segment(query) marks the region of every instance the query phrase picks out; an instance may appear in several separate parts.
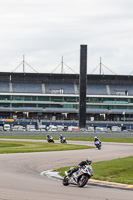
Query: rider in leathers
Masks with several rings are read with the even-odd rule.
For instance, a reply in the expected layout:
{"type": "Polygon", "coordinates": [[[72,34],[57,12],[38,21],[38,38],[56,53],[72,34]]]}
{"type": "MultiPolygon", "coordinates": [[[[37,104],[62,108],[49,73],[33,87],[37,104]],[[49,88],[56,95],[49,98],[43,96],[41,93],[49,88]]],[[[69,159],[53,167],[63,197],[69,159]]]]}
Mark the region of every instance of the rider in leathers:
{"type": "Polygon", "coordinates": [[[48,133],[46,136],[47,141],[50,142],[52,135],[51,137],[48,133]]]}
{"type": "Polygon", "coordinates": [[[60,141],[61,142],[63,138],[63,137],[61,133],[59,139],[60,141]]]}
{"type": "MultiPolygon", "coordinates": [[[[78,168],[82,168],[86,165],[91,165],[92,162],[91,158],[89,157],[85,159],[87,160],[85,161],[83,161],[78,164],[78,166],[72,169],[67,172],[69,177],[75,172],[78,171],[78,168]]],[[[93,171],[91,166],[90,167],[90,173],[92,177],[93,175],[93,171]]]]}
{"type": "Polygon", "coordinates": [[[95,136],[94,139],[94,144],[96,145],[97,144],[101,144],[100,138],[99,140],[98,137],[95,136]]]}

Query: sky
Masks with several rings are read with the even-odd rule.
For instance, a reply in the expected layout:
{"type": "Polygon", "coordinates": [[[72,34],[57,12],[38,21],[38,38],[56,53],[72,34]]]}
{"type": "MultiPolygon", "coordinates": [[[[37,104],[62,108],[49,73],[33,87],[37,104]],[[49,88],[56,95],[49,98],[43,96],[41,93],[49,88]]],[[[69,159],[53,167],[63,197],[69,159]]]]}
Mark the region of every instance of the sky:
{"type": "Polygon", "coordinates": [[[55,73],[79,73],[80,63],[80,45],[87,45],[87,74],[100,74],[100,57],[101,59],[101,74],[133,75],[133,0],[22,0],[0,0],[0,72],[22,72],[55,73]]]}

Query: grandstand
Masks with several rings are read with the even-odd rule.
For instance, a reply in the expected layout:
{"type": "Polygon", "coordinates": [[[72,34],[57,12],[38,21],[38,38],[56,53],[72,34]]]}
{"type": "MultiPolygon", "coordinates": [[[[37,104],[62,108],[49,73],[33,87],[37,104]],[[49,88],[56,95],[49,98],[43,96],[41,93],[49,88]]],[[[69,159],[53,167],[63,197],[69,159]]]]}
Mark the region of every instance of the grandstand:
{"type": "MultiPolygon", "coordinates": [[[[31,119],[40,119],[44,120],[48,119],[65,120],[78,120],[79,114],[79,74],[62,74],[40,73],[18,73],[0,72],[0,118],[2,119],[13,118],[22,119],[26,118],[31,119]]],[[[86,108],[87,108],[86,119],[90,121],[92,120],[97,121],[103,120],[106,121],[133,121],[133,76],[119,75],[93,75],[87,74],[87,85],[86,108]]]]}

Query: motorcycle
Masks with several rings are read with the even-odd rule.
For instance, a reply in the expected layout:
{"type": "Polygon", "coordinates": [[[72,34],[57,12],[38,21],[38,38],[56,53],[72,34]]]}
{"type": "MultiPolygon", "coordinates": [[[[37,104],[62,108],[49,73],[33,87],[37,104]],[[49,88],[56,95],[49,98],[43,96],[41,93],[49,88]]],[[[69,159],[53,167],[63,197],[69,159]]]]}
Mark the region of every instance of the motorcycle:
{"type": "Polygon", "coordinates": [[[100,141],[96,141],[95,144],[96,148],[98,148],[98,150],[101,150],[101,146],[102,146],[100,141]]]}
{"type": "Polygon", "coordinates": [[[63,136],[61,140],[60,138],[60,142],[63,143],[67,143],[66,140],[65,136],[64,138],[63,136]]]}
{"type": "Polygon", "coordinates": [[[50,143],[54,143],[53,137],[51,135],[48,139],[47,137],[47,142],[50,143]]]}
{"type": "MultiPolygon", "coordinates": [[[[87,165],[83,168],[78,168],[78,171],[75,172],[69,177],[67,172],[65,170],[65,174],[66,176],[64,177],[62,182],[64,186],[68,186],[69,184],[73,184],[73,183],[77,185],[79,186],[77,187],[83,187],[85,186],[92,175],[91,176],[91,171],[92,169],[90,165],[87,165]]],[[[71,167],[70,170],[72,169],[71,167]]]]}

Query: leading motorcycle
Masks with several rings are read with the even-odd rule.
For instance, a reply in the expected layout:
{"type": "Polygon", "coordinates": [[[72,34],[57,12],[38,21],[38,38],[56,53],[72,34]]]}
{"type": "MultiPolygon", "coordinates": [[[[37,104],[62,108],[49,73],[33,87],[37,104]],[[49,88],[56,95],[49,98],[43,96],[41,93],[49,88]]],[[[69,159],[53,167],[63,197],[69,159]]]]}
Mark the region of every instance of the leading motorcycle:
{"type": "MultiPolygon", "coordinates": [[[[74,183],[78,185],[78,187],[83,187],[85,186],[92,175],[91,176],[91,171],[92,169],[90,165],[86,165],[84,168],[80,168],[80,166],[76,172],[74,172],[69,178],[67,171],[65,171],[65,175],[67,176],[64,177],[62,182],[64,186],[68,186],[70,184],[74,183]]],[[[72,169],[71,167],[70,170],[72,169]]]]}
{"type": "Polygon", "coordinates": [[[98,150],[101,150],[101,146],[102,146],[100,141],[96,141],[95,144],[96,148],[98,148],[98,150]]]}

